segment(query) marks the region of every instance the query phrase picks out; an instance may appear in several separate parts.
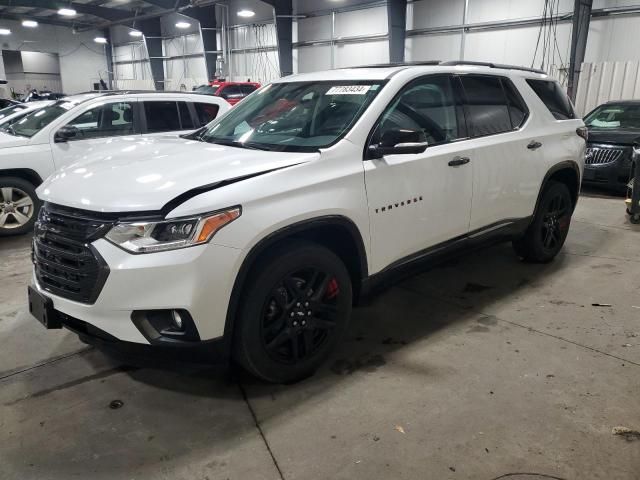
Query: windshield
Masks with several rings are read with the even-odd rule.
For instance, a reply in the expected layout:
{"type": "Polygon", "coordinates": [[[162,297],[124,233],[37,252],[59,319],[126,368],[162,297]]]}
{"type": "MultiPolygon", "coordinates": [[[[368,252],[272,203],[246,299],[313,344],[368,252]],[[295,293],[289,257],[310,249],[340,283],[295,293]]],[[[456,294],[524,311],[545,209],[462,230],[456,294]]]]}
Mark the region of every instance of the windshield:
{"type": "Polygon", "coordinates": [[[20,136],[31,137],[43,128],[63,114],[75,107],[78,103],[62,100],[50,105],[28,114],[19,121],[13,124],[10,132],[20,136]]]}
{"type": "Polygon", "coordinates": [[[218,121],[194,133],[192,138],[207,142],[276,151],[316,151],[320,148],[328,147],[344,136],[381,89],[383,82],[354,81],[330,82],[303,82],[279,83],[268,85],[245,99],[231,110],[218,121]]]}
{"type": "Polygon", "coordinates": [[[201,85],[194,90],[194,92],[198,93],[207,94],[211,94],[211,95],[215,94],[215,93],[219,86],[201,85]]]}
{"type": "Polygon", "coordinates": [[[26,108],[25,106],[19,105],[14,105],[0,110],[0,124],[2,120],[2,119],[7,118],[6,117],[26,108]]]}
{"type": "Polygon", "coordinates": [[[628,104],[618,104],[616,105],[604,105],[599,107],[587,116],[584,121],[586,125],[593,128],[612,129],[640,129],[640,105],[628,104]]]}

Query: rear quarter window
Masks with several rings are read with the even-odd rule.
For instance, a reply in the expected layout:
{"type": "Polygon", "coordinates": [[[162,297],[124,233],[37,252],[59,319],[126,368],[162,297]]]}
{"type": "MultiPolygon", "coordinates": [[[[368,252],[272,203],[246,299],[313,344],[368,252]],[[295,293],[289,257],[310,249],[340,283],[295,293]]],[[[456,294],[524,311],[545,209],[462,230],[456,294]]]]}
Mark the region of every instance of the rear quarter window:
{"type": "Polygon", "coordinates": [[[549,110],[556,120],[564,120],[575,119],[576,115],[572,105],[567,95],[555,81],[528,79],[526,81],[549,110]]]}

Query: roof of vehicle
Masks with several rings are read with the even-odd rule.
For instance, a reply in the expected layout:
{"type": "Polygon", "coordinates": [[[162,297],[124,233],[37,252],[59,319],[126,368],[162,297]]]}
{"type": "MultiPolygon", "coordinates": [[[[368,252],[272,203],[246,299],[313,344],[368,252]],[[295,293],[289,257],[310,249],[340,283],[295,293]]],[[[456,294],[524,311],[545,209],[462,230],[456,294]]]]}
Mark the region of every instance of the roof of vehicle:
{"type": "Polygon", "coordinates": [[[476,62],[452,61],[448,62],[434,61],[426,61],[422,62],[412,62],[369,65],[293,75],[276,80],[280,82],[315,81],[352,80],[386,80],[398,72],[409,69],[419,69],[427,73],[435,73],[445,71],[504,74],[515,75],[532,78],[542,78],[546,76],[545,71],[520,66],[506,65],[484,62],[476,62]]]}
{"type": "Polygon", "coordinates": [[[130,95],[157,96],[161,97],[165,96],[170,97],[174,97],[177,95],[198,98],[199,101],[202,101],[203,96],[200,94],[192,92],[176,91],[163,91],[141,90],[115,90],[113,91],[108,91],[86,92],[68,96],[61,100],[63,100],[75,103],[80,103],[100,97],[106,97],[130,95]]]}
{"type": "Polygon", "coordinates": [[[640,105],[640,100],[612,100],[607,102],[603,105],[640,105]]]}
{"type": "Polygon", "coordinates": [[[254,85],[252,86],[260,85],[260,83],[256,82],[233,81],[215,80],[211,80],[208,85],[211,86],[216,86],[237,85],[254,85]]]}

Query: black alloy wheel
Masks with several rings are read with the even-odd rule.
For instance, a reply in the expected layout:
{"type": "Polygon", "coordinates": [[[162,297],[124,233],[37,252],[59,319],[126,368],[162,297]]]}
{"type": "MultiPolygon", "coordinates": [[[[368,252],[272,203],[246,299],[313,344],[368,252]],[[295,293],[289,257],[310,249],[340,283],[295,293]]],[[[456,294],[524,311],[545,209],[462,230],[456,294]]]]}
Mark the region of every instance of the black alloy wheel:
{"type": "Polygon", "coordinates": [[[563,183],[551,180],[545,187],[532,221],[524,235],[512,242],[516,253],[526,261],[538,263],[546,263],[554,259],[563,246],[569,230],[573,209],[573,203],[568,187],[563,183]]]}
{"type": "Polygon", "coordinates": [[[289,273],[271,290],[263,309],[261,328],[263,344],[268,353],[275,361],[292,364],[310,357],[322,347],[330,337],[331,330],[336,328],[338,310],[337,303],[340,292],[337,280],[332,274],[315,268],[309,268],[289,273]]]}
{"type": "Polygon", "coordinates": [[[340,340],[347,326],[352,306],[352,290],[351,279],[343,262],[329,249],[310,242],[297,240],[284,243],[270,250],[251,269],[241,298],[234,338],[233,358],[254,376],[273,383],[291,383],[309,376],[324,362],[340,340]]]}

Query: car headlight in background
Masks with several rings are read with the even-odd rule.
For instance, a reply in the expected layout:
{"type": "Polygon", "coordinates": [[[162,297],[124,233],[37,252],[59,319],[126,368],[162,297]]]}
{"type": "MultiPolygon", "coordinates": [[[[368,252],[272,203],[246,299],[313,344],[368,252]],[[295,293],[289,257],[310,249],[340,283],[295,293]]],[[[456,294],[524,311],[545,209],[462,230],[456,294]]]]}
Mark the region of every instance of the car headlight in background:
{"type": "Polygon", "coordinates": [[[241,207],[236,207],[231,209],[193,217],[159,221],[118,223],[108,232],[105,238],[112,243],[132,253],[150,253],[178,249],[206,243],[222,228],[233,221],[241,215],[241,207]]]}

